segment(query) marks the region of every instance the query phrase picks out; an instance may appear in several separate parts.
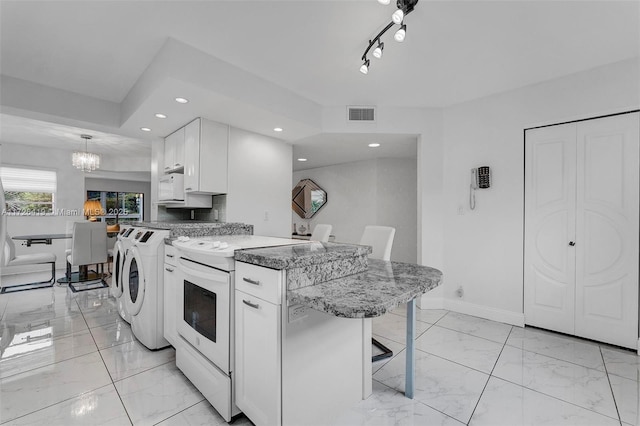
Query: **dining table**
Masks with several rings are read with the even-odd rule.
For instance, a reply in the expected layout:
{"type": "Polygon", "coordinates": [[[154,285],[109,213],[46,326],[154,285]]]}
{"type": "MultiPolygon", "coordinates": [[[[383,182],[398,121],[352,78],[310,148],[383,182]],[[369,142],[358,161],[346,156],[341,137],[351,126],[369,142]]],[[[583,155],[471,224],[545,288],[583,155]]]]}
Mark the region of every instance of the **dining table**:
{"type": "Polygon", "coordinates": [[[72,234],[58,234],[37,234],[29,235],[13,236],[12,239],[15,240],[20,240],[24,241],[24,245],[28,247],[35,244],[41,244],[52,245],[53,240],[60,239],[67,239],[72,238],[72,234]]]}

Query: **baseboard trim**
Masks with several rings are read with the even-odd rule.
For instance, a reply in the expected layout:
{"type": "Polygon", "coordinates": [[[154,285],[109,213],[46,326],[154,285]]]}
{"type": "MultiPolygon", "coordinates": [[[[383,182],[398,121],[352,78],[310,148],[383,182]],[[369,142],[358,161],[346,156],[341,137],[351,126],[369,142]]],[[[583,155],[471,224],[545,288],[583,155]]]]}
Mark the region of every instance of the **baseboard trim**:
{"type": "Polygon", "coordinates": [[[445,309],[444,304],[444,299],[441,297],[427,297],[426,298],[424,294],[417,302],[418,309],[445,309]]]}
{"type": "Polygon", "coordinates": [[[444,299],[444,309],[478,317],[512,325],[520,327],[524,327],[524,313],[519,313],[470,303],[458,300],[444,299]]]}

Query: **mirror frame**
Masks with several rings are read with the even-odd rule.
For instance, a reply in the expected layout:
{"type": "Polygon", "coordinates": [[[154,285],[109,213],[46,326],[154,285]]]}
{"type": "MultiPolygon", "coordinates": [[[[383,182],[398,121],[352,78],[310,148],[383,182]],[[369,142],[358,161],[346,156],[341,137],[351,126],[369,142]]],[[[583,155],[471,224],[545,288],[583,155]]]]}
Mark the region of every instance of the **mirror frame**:
{"type": "Polygon", "coordinates": [[[328,193],[311,179],[301,179],[292,190],[292,210],[296,212],[301,219],[310,219],[328,203],[328,193]],[[310,209],[309,211],[305,210],[306,199],[308,198],[310,203],[312,198],[312,191],[322,191],[324,197],[324,201],[317,210],[314,211],[310,209]]]}

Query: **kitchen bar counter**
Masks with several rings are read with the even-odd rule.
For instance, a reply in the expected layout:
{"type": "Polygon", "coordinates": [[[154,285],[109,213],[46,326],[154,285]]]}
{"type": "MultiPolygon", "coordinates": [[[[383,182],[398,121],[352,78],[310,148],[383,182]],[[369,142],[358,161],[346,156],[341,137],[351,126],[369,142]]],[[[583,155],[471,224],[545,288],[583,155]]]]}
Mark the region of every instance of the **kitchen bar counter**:
{"type": "Polygon", "coordinates": [[[413,399],[415,388],[415,346],[416,298],[440,285],[442,281],[442,273],[437,269],[413,264],[367,259],[366,255],[371,252],[369,246],[329,243],[311,243],[305,246],[240,250],[235,252],[235,260],[273,269],[286,270],[286,296],[289,307],[297,304],[338,317],[359,319],[379,316],[402,303],[407,303],[406,327],[405,396],[413,399]]]}
{"type": "Polygon", "coordinates": [[[442,282],[442,274],[439,270],[414,264],[368,259],[368,269],[364,272],[293,290],[287,291],[287,299],[292,304],[298,303],[311,308],[340,317],[351,318],[367,318],[380,316],[401,304],[406,303],[418,296],[437,287],[442,282]]]}
{"type": "Polygon", "coordinates": [[[302,245],[288,246],[236,251],[235,260],[260,266],[278,270],[287,270],[325,263],[341,259],[365,256],[371,253],[371,247],[358,245],[348,244],[315,242],[302,245]]]}

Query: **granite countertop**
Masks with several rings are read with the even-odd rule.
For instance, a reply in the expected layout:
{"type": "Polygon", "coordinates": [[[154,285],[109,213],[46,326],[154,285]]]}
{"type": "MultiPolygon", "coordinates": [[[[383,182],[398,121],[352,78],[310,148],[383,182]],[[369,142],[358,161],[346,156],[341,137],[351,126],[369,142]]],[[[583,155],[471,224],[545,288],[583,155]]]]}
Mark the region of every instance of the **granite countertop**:
{"type": "Polygon", "coordinates": [[[346,244],[323,242],[313,242],[301,245],[253,249],[239,250],[235,252],[235,260],[269,268],[279,270],[305,267],[353,257],[363,256],[371,253],[371,247],[351,244],[346,244]]]}
{"type": "Polygon", "coordinates": [[[340,317],[351,318],[366,318],[380,316],[392,309],[440,285],[442,281],[442,273],[436,269],[415,264],[369,259],[369,266],[367,271],[310,286],[288,291],[287,297],[290,304],[301,304],[316,310],[340,317]]]}
{"type": "Polygon", "coordinates": [[[184,236],[197,237],[213,235],[253,235],[253,225],[238,223],[214,222],[192,221],[186,221],[143,221],[137,222],[133,225],[143,227],[154,229],[170,230],[170,237],[174,238],[180,236],[184,236]]]}

